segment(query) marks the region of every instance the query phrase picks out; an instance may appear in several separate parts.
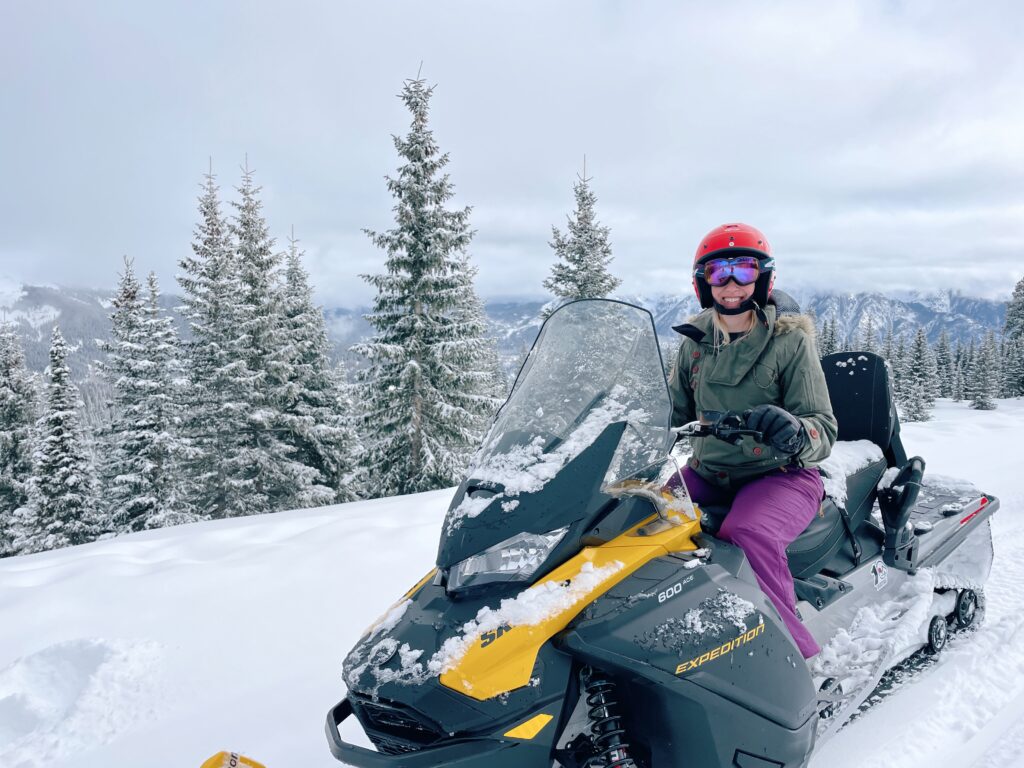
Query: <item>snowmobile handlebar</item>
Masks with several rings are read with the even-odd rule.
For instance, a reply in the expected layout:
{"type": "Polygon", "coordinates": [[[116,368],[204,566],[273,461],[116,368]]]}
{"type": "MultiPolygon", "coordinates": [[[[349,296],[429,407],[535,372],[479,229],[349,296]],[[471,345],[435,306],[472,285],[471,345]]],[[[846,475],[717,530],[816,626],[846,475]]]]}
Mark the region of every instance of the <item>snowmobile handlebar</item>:
{"type": "Polygon", "coordinates": [[[764,435],[761,431],[746,428],[745,420],[741,414],[730,411],[721,412],[717,411],[703,411],[700,420],[690,422],[673,430],[678,437],[713,437],[734,444],[738,443],[742,437],[749,436],[757,442],[763,442],[764,435]]]}

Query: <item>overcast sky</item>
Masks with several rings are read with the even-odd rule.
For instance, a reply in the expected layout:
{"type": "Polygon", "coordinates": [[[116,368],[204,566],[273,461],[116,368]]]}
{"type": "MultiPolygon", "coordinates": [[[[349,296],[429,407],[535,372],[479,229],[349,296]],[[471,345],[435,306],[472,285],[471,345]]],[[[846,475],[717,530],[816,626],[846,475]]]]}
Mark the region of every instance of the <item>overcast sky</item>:
{"type": "Polygon", "coordinates": [[[360,230],[389,228],[392,204],[383,179],[399,164],[390,136],[408,130],[409,117],[396,95],[417,69],[435,86],[430,123],[443,150],[448,152],[457,205],[471,205],[479,291],[486,297],[539,296],[551,263],[551,225],[563,226],[573,207],[572,185],[586,156],[601,222],[611,227],[615,271],[629,292],[688,292],[692,254],[703,233],[724,221],[748,221],[766,232],[777,253],[779,287],[893,291],[947,289],[1004,299],[1024,272],[1024,6],[1014,2],[547,2],[203,3],[24,2],[0,1],[0,277],[24,282],[113,287],[123,254],[133,257],[140,272],[155,269],[170,293],[178,259],[189,250],[199,188],[210,157],[225,197],[232,198],[245,154],[261,185],[269,225],[282,248],[292,225],[304,248],[319,300],[330,305],[365,303],[374,295],[358,274],[382,271],[383,256],[360,230]]]}

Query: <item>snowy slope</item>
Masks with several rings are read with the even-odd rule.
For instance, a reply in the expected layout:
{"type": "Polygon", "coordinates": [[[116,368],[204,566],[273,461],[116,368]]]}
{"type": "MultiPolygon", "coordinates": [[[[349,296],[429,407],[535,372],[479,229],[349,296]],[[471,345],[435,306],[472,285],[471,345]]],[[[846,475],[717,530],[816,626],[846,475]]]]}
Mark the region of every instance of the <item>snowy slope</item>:
{"type": "MultiPolygon", "coordinates": [[[[3,768],[149,766],[194,768],[218,749],[241,750],[277,768],[333,766],[322,731],[326,711],[342,696],[341,660],[365,628],[433,565],[438,533],[451,491],[440,492],[155,531],[61,551],[0,561],[0,764],[3,768]]],[[[934,422],[903,426],[907,451],[925,456],[930,472],[962,476],[1001,498],[1003,507],[994,520],[996,558],[989,587],[987,622],[973,637],[956,640],[935,663],[834,737],[814,760],[812,768],[945,768],[1024,768],[1024,466],[1018,447],[1024,427],[1024,401],[999,401],[999,410],[985,413],[941,401],[934,422]]]]}
{"type": "Polygon", "coordinates": [[[811,763],[816,768],[1024,768],[1024,463],[1020,447],[1024,431],[1024,400],[1000,401],[997,411],[979,412],[941,400],[932,423],[903,425],[903,438],[908,451],[925,457],[930,473],[963,476],[1001,499],[1001,508],[993,520],[995,559],[986,592],[988,602],[985,623],[974,635],[953,640],[934,665],[921,672],[914,680],[841,731],[811,763]]]}

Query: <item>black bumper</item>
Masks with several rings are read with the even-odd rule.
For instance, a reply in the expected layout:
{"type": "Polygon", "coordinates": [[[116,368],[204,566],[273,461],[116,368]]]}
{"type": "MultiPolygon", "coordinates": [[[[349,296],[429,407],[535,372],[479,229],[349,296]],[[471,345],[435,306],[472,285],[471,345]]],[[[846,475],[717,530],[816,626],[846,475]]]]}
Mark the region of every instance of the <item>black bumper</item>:
{"type": "Polygon", "coordinates": [[[524,753],[537,751],[525,744],[487,739],[454,740],[402,754],[388,755],[347,743],[340,736],[338,726],[354,712],[347,696],[328,713],[326,724],[326,733],[332,755],[343,763],[360,768],[433,768],[443,765],[447,768],[509,768],[529,766],[534,755],[524,753]]]}

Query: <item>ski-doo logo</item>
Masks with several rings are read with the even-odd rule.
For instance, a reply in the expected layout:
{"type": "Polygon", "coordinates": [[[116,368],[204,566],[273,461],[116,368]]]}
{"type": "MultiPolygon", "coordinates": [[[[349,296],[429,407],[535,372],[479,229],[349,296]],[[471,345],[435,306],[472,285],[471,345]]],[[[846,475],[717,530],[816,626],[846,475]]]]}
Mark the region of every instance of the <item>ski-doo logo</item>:
{"type": "Polygon", "coordinates": [[[876,592],[881,590],[888,584],[888,570],[886,566],[883,562],[879,561],[872,566],[872,573],[876,592]]]}
{"type": "Polygon", "coordinates": [[[765,628],[764,622],[731,641],[700,656],[678,665],[674,674],[678,675],[693,670],[706,663],[722,657],[730,653],[735,649],[751,641],[761,634],[765,628]]]}
{"type": "Polygon", "coordinates": [[[507,624],[503,624],[495,630],[482,633],[481,638],[481,648],[486,648],[507,632],[511,631],[511,627],[507,624]]]}

